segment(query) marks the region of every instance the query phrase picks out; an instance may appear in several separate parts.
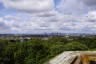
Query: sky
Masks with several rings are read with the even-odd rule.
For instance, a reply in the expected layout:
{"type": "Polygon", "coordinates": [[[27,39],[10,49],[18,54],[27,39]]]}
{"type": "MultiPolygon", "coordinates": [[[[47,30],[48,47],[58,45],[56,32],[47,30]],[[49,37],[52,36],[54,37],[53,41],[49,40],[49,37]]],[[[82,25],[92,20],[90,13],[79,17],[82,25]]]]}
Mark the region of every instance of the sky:
{"type": "Polygon", "coordinates": [[[48,33],[54,32],[65,33],[96,33],[96,0],[0,0],[0,34],[10,34],[8,33],[14,34],[12,33],[17,34],[31,34],[48,33]]]}

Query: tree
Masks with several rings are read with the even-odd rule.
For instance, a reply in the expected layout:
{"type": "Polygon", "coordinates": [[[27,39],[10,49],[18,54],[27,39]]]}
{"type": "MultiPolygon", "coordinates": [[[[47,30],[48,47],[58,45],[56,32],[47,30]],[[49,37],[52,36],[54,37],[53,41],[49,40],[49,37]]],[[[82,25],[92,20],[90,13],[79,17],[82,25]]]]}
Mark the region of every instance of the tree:
{"type": "Polygon", "coordinates": [[[52,45],[54,46],[50,47],[50,56],[54,57],[55,56],[63,52],[64,50],[64,45],[52,45]]]}
{"type": "Polygon", "coordinates": [[[83,51],[88,50],[88,47],[85,45],[78,42],[71,42],[65,45],[64,46],[65,51],[83,51]]]}

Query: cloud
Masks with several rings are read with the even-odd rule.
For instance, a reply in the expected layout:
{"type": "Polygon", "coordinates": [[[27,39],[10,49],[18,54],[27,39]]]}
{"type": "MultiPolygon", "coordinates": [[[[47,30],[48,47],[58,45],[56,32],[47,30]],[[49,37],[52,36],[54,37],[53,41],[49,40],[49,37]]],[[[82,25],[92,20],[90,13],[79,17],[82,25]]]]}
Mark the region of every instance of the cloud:
{"type": "Polygon", "coordinates": [[[96,0],[82,0],[86,5],[91,6],[96,6],[96,0]]]}
{"type": "Polygon", "coordinates": [[[2,33],[10,31],[10,26],[8,26],[8,25],[2,16],[1,18],[0,16],[0,33],[2,33]]]}
{"type": "Polygon", "coordinates": [[[2,3],[2,0],[0,0],[0,3],[2,3]]]}
{"type": "Polygon", "coordinates": [[[54,6],[54,4],[53,0],[3,0],[3,3],[6,8],[9,8],[23,11],[33,13],[44,12],[52,10],[54,6]]]}
{"type": "MultiPolygon", "coordinates": [[[[93,6],[91,1],[90,3],[89,0],[61,0],[61,2],[55,7],[57,8],[55,11],[54,7],[54,3],[53,0],[3,0],[3,2],[6,8],[9,8],[18,10],[23,11],[28,13],[24,14],[23,13],[19,16],[18,14],[17,16],[17,12],[15,15],[8,14],[10,15],[5,15],[4,17],[0,19],[3,22],[0,22],[1,28],[5,27],[4,28],[4,30],[8,30],[11,32],[16,33],[36,33],[40,32],[38,33],[44,32],[42,33],[47,32],[61,32],[66,33],[64,32],[68,33],[66,32],[72,33],[70,32],[74,33],[75,32],[80,33],[87,32],[85,33],[90,32],[88,33],[95,32],[96,34],[96,11],[91,10],[91,8],[90,7],[94,8],[94,4],[93,6]],[[91,5],[88,4],[88,2],[91,4],[91,5]],[[85,13],[86,12],[88,13],[85,13]]],[[[4,33],[3,29],[2,30],[4,33]]],[[[5,31],[7,32],[9,31],[5,31]]]]}
{"type": "Polygon", "coordinates": [[[80,14],[78,15],[82,14],[87,13],[92,10],[96,10],[96,0],[60,0],[62,1],[58,4],[60,5],[56,5],[58,6],[56,7],[59,11],[64,13],[67,14],[73,14],[77,15],[80,14]]]}
{"type": "Polygon", "coordinates": [[[91,13],[90,11],[90,14],[86,16],[78,16],[66,15],[58,14],[54,16],[48,17],[31,17],[33,16],[27,17],[29,18],[25,20],[27,21],[23,20],[22,21],[23,17],[19,16],[15,16],[9,15],[5,16],[2,18],[1,19],[2,22],[0,22],[1,27],[0,30],[2,27],[2,31],[5,32],[5,34],[7,30],[7,32],[9,31],[15,33],[38,33],[39,30],[39,33],[50,32],[61,32],[65,33],[66,32],[71,33],[78,32],[76,33],[81,32],[81,33],[86,32],[90,32],[88,33],[96,32],[96,24],[96,19],[93,18],[92,19],[90,15],[91,13]],[[5,20],[7,19],[10,18],[11,20],[12,21],[5,20]],[[94,19],[95,21],[95,22],[91,22],[93,21],[90,21],[94,19]],[[4,28],[4,31],[3,30],[4,28]]]}
{"type": "Polygon", "coordinates": [[[60,0],[62,1],[58,4],[60,5],[57,5],[57,9],[62,12],[66,14],[79,14],[84,13],[85,8],[87,11],[87,8],[83,3],[78,0],[60,0]]]}

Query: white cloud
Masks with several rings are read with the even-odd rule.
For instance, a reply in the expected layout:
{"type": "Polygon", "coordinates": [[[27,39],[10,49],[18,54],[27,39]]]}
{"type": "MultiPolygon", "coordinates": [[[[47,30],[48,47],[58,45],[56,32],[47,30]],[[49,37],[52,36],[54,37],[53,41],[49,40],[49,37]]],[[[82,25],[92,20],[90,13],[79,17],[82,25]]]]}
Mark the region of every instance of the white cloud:
{"type": "Polygon", "coordinates": [[[37,12],[35,13],[40,12],[44,12],[52,10],[54,6],[54,4],[53,0],[3,0],[3,3],[6,8],[10,8],[19,10],[32,13],[37,12]]]}
{"type": "Polygon", "coordinates": [[[89,13],[88,11],[88,16],[93,19],[96,19],[96,11],[90,11],[89,13]]]}
{"type": "Polygon", "coordinates": [[[95,16],[96,12],[94,11],[89,11],[91,9],[89,9],[91,5],[87,4],[87,2],[85,2],[89,0],[84,1],[83,3],[83,1],[75,0],[62,0],[57,7],[57,10],[58,8],[60,12],[61,11],[67,14],[63,14],[53,9],[54,5],[53,0],[25,0],[4,0],[3,2],[5,6],[5,7],[19,10],[27,12],[29,12],[28,16],[23,14],[20,16],[17,15],[17,14],[13,16],[14,15],[7,15],[2,18],[0,18],[0,20],[3,21],[3,25],[2,22],[0,22],[3,26],[1,26],[1,28],[6,27],[6,29],[9,29],[10,32],[19,33],[25,33],[42,32],[57,32],[55,31],[60,32],[92,32],[90,31],[96,32],[96,14],[95,16]],[[84,11],[85,12],[88,11],[88,14],[86,13],[85,15],[84,11]],[[10,21],[7,20],[11,19],[10,20],[10,21]],[[75,15],[76,13],[76,17],[75,15]],[[9,28],[7,28],[8,26],[9,28]],[[34,13],[35,12],[37,13],[34,13]],[[31,13],[33,14],[30,14],[31,13]]]}
{"type": "Polygon", "coordinates": [[[2,19],[4,18],[0,17],[0,22],[4,20],[2,19]]]}
{"type": "MultiPolygon", "coordinates": [[[[51,17],[45,17],[45,18],[44,17],[32,17],[30,16],[30,18],[28,17],[28,19],[25,21],[24,20],[21,21],[21,19],[24,19],[22,17],[19,17],[19,16],[11,16],[9,15],[4,17],[5,18],[6,17],[8,19],[8,18],[11,18],[11,21],[6,21],[6,19],[5,20],[4,19],[2,20],[3,21],[3,24],[2,24],[3,26],[1,26],[1,28],[6,27],[6,30],[5,30],[5,28],[4,28],[4,31],[2,30],[3,32],[7,30],[10,30],[10,32],[14,32],[14,33],[33,33],[33,32],[38,32],[39,31],[40,34],[41,32],[60,32],[61,31],[61,32],[80,32],[81,31],[81,32],[84,32],[85,31],[85,32],[91,32],[92,31],[92,32],[95,32],[96,31],[96,22],[91,22],[90,19],[93,19],[89,16],[89,17],[85,16],[83,17],[83,16],[78,17],[78,16],[71,16],[71,15],[62,15],[62,14],[58,14],[54,16],[51,16],[51,17]],[[7,27],[10,27],[10,29],[8,28],[7,27]],[[21,18],[21,19],[18,19],[18,18],[21,18]],[[16,17],[14,18],[14,17],[16,17]],[[17,19],[17,20],[16,20],[17,19]],[[7,27],[6,27],[7,26],[7,27]]],[[[95,20],[96,21],[96,20],[95,20]]],[[[1,24],[1,23],[0,23],[1,24]]],[[[8,32],[8,31],[7,31],[8,32]]],[[[0,33],[1,33],[1,32],[0,33]]]]}

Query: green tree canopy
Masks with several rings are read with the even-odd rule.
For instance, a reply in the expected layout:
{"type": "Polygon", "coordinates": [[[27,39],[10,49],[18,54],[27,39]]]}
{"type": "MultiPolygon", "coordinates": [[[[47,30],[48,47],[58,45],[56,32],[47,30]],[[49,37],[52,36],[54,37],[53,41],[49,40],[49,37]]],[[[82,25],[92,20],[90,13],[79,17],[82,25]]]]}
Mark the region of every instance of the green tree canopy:
{"type": "Polygon", "coordinates": [[[88,50],[88,47],[85,45],[78,42],[71,42],[65,45],[64,46],[65,51],[79,51],[88,50]]]}

